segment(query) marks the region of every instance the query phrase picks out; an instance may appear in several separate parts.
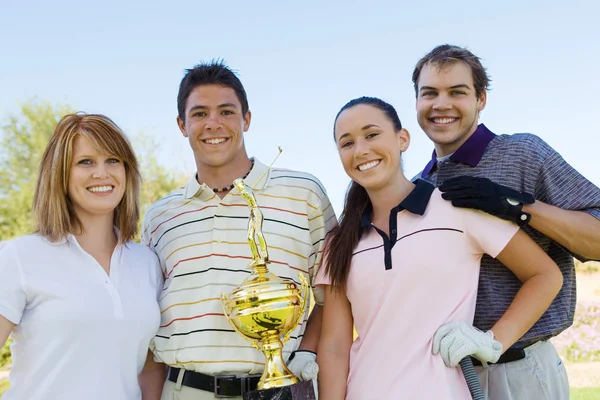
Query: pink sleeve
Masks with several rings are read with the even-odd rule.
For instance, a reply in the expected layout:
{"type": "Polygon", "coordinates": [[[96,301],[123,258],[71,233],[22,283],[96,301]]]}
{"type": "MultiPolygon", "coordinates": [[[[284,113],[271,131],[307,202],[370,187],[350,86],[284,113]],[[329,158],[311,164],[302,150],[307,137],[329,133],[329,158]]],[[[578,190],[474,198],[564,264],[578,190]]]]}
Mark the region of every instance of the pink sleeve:
{"type": "Polygon", "coordinates": [[[327,263],[327,259],[323,255],[321,264],[319,266],[316,277],[315,276],[314,284],[315,286],[320,285],[331,285],[331,281],[329,276],[325,272],[325,267],[327,263]]]}
{"type": "Polygon", "coordinates": [[[470,238],[476,249],[495,258],[507,245],[519,229],[515,223],[501,219],[481,211],[468,209],[462,209],[465,215],[466,233],[470,238]]]}
{"type": "Polygon", "coordinates": [[[318,269],[315,277],[313,280],[313,292],[316,304],[321,305],[324,303],[325,291],[322,285],[329,285],[330,283],[329,277],[325,273],[325,265],[326,261],[325,257],[321,257],[321,263],[317,267],[318,269]]]}

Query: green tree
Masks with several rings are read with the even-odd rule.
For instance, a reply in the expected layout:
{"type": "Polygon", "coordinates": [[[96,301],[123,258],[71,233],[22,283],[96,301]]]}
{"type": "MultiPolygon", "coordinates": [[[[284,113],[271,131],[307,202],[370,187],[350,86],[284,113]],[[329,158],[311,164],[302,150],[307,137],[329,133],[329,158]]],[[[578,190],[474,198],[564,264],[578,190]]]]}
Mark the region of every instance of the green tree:
{"type": "Polygon", "coordinates": [[[8,116],[6,123],[2,124],[0,134],[0,241],[31,232],[32,228],[32,223],[30,210],[39,162],[49,138],[56,124],[61,116],[71,111],[70,107],[63,105],[53,105],[47,102],[33,100],[20,105],[20,114],[8,116]]]}
{"type": "MultiPolygon", "coordinates": [[[[140,166],[140,170],[143,178],[140,195],[140,205],[142,217],[139,222],[140,227],[147,208],[153,203],[175,189],[182,186],[187,178],[185,174],[179,173],[172,168],[167,168],[159,163],[156,154],[156,150],[159,146],[155,138],[143,133],[138,133],[132,140],[140,166]]],[[[137,239],[139,242],[139,233],[137,239]]]]}
{"type": "MultiPolygon", "coordinates": [[[[0,241],[31,233],[33,226],[31,215],[31,207],[38,171],[38,166],[47,143],[57,123],[63,115],[75,111],[71,106],[60,104],[54,105],[48,102],[31,100],[21,104],[18,114],[8,116],[0,128],[0,241]]],[[[173,169],[159,164],[154,152],[158,145],[152,137],[139,133],[131,140],[138,159],[143,180],[140,198],[142,216],[149,205],[182,184],[185,177],[173,169]]],[[[10,355],[7,342],[0,350],[0,367],[10,363],[10,355]]]]}

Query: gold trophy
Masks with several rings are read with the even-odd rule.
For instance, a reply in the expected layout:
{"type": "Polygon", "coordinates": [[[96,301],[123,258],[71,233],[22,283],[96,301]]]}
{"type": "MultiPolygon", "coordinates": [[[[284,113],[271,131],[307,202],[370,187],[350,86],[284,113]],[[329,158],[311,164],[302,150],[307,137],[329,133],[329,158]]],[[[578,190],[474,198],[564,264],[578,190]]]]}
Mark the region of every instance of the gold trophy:
{"type": "Polygon", "coordinates": [[[221,297],[223,311],[226,317],[237,332],[252,343],[252,346],[262,351],[265,357],[265,368],[257,386],[258,390],[278,388],[298,383],[299,379],[288,369],[282,358],[282,348],[289,338],[290,333],[297,327],[304,313],[308,291],[308,281],[300,272],[301,291],[294,282],[280,278],[268,270],[269,259],[266,241],[262,232],[263,216],[252,190],[242,179],[236,179],[233,183],[247,203],[250,211],[247,239],[252,253],[253,260],[247,267],[253,271],[242,283],[227,296],[224,292],[221,297]]]}

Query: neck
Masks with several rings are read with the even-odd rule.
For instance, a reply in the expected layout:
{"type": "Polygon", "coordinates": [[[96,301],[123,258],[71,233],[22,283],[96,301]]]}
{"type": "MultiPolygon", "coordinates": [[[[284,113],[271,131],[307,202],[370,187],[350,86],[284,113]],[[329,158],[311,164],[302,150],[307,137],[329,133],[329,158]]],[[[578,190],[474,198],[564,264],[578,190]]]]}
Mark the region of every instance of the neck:
{"type": "Polygon", "coordinates": [[[231,161],[225,165],[216,167],[208,165],[203,163],[197,162],[197,180],[200,184],[204,183],[211,188],[216,188],[220,189],[230,187],[235,179],[245,176],[248,172],[252,164],[252,163],[244,151],[243,157],[239,157],[239,159],[231,161]]]}
{"type": "Polygon", "coordinates": [[[117,243],[117,238],[114,231],[113,218],[113,213],[105,215],[77,215],[82,225],[82,231],[74,234],[80,245],[84,248],[91,246],[105,248],[114,248],[117,243]]]}
{"type": "Polygon", "coordinates": [[[408,194],[412,191],[415,185],[406,178],[401,172],[395,184],[386,185],[386,187],[380,190],[374,191],[368,191],[369,197],[371,201],[373,212],[373,220],[387,219],[389,216],[390,210],[395,207],[406,198],[408,194]]]}
{"type": "Polygon", "coordinates": [[[452,154],[458,150],[476,131],[479,124],[477,119],[474,124],[471,128],[469,133],[458,142],[453,143],[448,145],[439,144],[434,142],[434,146],[436,153],[436,157],[443,157],[452,154]]]}

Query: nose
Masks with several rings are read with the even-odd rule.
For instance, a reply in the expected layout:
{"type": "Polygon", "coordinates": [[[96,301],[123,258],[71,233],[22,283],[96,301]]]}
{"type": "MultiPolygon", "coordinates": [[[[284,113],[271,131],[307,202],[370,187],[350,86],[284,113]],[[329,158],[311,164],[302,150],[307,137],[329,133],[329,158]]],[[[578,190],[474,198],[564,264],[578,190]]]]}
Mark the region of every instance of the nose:
{"type": "Polygon", "coordinates": [[[103,179],[108,177],[109,175],[105,164],[100,162],[94,170],[92,176],[92,178],[97,179],[103,179]]]}
{"type": "Polygon", "coordinates": [[[433,108],[437,110],[447,110],[451,108],[452,106],[448,97],[447,95],[441,94],[435,98],[434,105],[433,103],[433,108]]]}
{"type": "Polygon", "coordinates": [[[356,141],[354,148],[354,156],[355,158],[359,158],[363,157],[369,153],[369,147],[367,142],[366,144],[366,141],[360,139],[356,141]]]}
{"type": "Polygon", "coordinates": [[[205,128],[209,130],[213,130],[217,128],[219,125],[219,115],[217,114],[210,114],[206,121],[205,128]]]}

